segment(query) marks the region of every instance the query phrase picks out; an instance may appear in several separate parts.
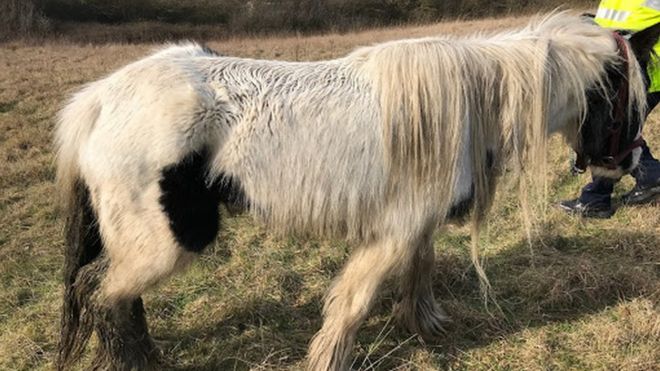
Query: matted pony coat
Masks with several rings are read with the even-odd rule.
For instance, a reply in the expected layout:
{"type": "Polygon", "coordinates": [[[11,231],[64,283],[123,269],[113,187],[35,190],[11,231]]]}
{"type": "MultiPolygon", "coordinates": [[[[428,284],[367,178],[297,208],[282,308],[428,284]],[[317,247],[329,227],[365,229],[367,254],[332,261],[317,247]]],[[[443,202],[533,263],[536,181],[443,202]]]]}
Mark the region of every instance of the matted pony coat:
{"type": "MultiPolygon", "coordinates": [[[[506,164],[527,179],[531,168],[542,174],[548,133],[561,132],[575,145],[580,123],[589,116],[588,90],[606,97],[611,84],[606,70],[619,67],[622,58],[611,33],[563,12],[518,29],[489,36],[439,37],[395,41],[363,48],[337,60],[298,63],[223,57],[195,44],[172,45],[83,88],[61,112],[56,133],[58,181],[67,209],[66,287],[58,368],[68,368],[80,355],[94,329],[100,340],[94,367],[117,369],[156,367],[155,347],[149,336],[140,295],[184,266],[217,237],[220,203],[243,206],[275,231],[347,238],[357,249],[329,290],[324,309],[324,325],[311,342],[307,367],[316,370],[335,370],[347,367],[355,335],[384,279],[397,273],[402,298],[395,311],[407,328],[428,338],[440,335],[446,316],[434,299],[431,285],[434,254],[432,236],[436,227],[471,210],[477,230],[492,200],[496,176],[506,164]]],[[[644,83],[630,48],[622,55],[634,66],[624,73],[629,85],[629,108],[644,111],[644,83]]],[[[640,151],[635,150],[627,167],[616,170],[622,172],[632,167],[640,151]]],[[[633,134],[639,136],[638,121],[633,134]]]]}

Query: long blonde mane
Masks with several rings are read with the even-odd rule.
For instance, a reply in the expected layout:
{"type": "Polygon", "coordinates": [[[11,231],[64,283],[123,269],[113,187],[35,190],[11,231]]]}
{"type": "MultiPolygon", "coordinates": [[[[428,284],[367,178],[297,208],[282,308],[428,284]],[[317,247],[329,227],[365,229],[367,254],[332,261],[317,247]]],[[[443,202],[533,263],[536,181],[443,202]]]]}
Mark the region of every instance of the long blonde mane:
{"type": "MultiPolygon", "coordinates": [[[[352,57],[365,60],[364,67],[373,80],[380,102],[387,163],[392,177],[390,187],[395,190],[403,185],[424,195],[435,194],[438,201],[435,206],[442,217],[448,213],[451,199],[441,196],[453,194],[461,145],[466,138],[461,133],[465,125],[470,124],[469,139],[474,180],[473,239],[472,250],[473,260],[484,284],[488,284],[478,259],[477,240],[485,215],[495,195],[495,178],[504,166],[520,179],[519,200],[529,239],[537,210],[532,204],[545,198],[547,166],[546,161],[548,133],[558,107],[572,105],[575,110],[574,120],[564,127],[569,139],[577,137],[578,127],[587,112],[586,92],[590,89],[598,89],[605,93],[606,65],[620,63],[615,42],[610,32],[563,11],[534,21],[525,28],[489,36],[441,37],[397,41],[359,50],[352,57]]],[[[645,90],[639,68],[630,68],[630,105],[636,105],[640,112],[644,110],[645,90]]],[[[635,61],[634,56],[628,50],[628,60],[635,61]]]]}

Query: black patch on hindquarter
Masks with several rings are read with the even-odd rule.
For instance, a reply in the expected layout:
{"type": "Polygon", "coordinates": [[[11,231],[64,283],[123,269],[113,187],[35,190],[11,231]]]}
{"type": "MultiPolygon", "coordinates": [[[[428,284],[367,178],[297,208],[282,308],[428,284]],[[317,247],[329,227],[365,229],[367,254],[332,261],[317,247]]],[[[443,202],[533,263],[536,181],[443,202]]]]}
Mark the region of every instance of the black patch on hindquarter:
{"type": "Polygon", "coordinates": [[[200,252],[206,246],[212,242],[216,236],[219,228],[219,204],[221,200],[220,188],[214,185],[208,185],[206,179],[209,156],[208,151],[204,150],[198,153],[193,153],[184,158],[181,162],[167,167],[162,170],[162,176],[160,183],[162,194],[159,200],[170,221],[169,225],[177,241],[187,250],[194,252],[200,252]]]}

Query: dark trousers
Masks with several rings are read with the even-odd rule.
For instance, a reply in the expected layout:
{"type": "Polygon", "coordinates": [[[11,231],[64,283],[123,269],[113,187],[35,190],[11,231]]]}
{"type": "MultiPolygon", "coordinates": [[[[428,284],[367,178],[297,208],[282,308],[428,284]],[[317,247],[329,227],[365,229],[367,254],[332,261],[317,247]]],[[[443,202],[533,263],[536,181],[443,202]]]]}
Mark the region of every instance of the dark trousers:
{"type": "MultiPolygon", "coordinates": [[[[636,180],[637,186],[642,187],[655,184],[660,182],[660,162],[653,157],[648,146],[645,143],[642,147],[642,153],[640,159],[639,165],[631,174],[636,180]]],[[[605,203],[609,204],[611,201],[611,195],[617,180],[601,177],[593,177],[592,182],[586,185],[582,190],[580,197],[581,203],[605,203]]],[[[648,107],[647,114],[651,112],[656,105],[660,102],[660,92],[649,93],[647,100],[648,107]]]]}

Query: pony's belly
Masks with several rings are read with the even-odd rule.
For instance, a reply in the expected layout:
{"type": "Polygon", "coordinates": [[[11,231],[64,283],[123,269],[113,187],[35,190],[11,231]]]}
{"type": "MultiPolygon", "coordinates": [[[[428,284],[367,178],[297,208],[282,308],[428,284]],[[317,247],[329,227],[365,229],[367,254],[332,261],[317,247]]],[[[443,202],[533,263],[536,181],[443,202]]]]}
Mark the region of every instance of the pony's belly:
{"type": "Polygon", "coordinates": [[[221,172],[229,175],[239,183],[251,209],[268,223],[286,230],[325,233],[329,231],[342,235],[362,234],[367,219],[375,213],[383,202],[386,178],[382,152],[382,144],[375,124],[369,123],[348,124],[317,119],[306,124],[302,122],[288,123],[285,127],[275,128],[260,127],[254,123],[237,129],[229,139],[217,159],[221,172]]]}

